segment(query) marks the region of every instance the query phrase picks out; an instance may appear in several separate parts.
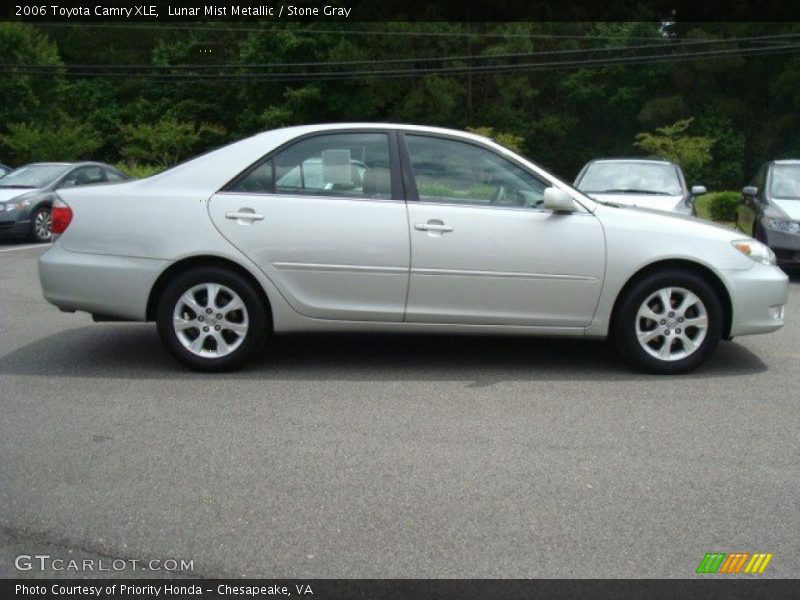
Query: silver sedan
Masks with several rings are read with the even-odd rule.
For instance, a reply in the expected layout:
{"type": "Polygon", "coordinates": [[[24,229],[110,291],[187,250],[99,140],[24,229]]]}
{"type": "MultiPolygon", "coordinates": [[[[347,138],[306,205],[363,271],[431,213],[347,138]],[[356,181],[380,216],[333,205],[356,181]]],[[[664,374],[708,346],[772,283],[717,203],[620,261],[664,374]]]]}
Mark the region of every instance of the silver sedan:
{"type": "Polygon", "coordinates": [[[221,370],[236,367],[259,350],[272,333],[310,331],[481,333],[611,338],[623,357],[636,368],[659,373],[682,373],[701,365],[722,338],[775,331],[782,326],[789,284],[768,247],[736,232],[689,217],[595,201],[532,163],[483,137],[451,130],[408,125],[340,124],[292,127],[265,132],[204,155],[151,178],[117,185],[61,190],[53,207],[54,246],[40,258],[40,277],[45,298],[63,311],[89,311],[98,320],[155,321],[164,344],[178,360],[192,369],[221,370]]]}

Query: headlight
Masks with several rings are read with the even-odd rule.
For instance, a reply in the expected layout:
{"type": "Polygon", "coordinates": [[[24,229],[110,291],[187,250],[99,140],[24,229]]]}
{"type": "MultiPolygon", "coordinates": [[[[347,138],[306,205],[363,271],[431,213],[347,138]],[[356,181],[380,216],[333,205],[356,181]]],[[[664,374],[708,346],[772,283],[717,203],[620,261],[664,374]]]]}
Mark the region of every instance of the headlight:
{"type": "Polygon", "coordinates": [[[755,261],[765,265],[776,265],[776,257],[773,251],[765,245],[755,240],[750,239],[748,240],[738,240],[731,242],[732,246],[737,250],[755,261]]]}
{"type": "MultiPolygon", "coordinates": [[[[31,203],[31,200],[26,200],[22,201],[13,201],[5,203],[5,210],[8,212],[28,207],[31,203]]],[[[2,212],[2,205],[0,205],[0,212],[2,212]]]]}
{"type": "Polygon", "coordinates": [[[765,220],[766,225],[769,229],[785,233],[796,234],[800,234],[800,223],[797,222],[779,219],[773,219],[769,218],[765,220]]]}

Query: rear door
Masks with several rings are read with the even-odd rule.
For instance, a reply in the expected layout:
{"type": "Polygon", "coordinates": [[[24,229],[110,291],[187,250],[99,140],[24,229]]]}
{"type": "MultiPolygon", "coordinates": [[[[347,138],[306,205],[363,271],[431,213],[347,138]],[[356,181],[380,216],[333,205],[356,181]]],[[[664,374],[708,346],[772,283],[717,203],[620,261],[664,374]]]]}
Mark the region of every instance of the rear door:
{"type": "Polygon", "coordinates": [[[211,199],[208,209],[213,222],[224,236],[256,263],[300,314],[314,318],[365,321],[402,321],[408,284],[410,246],[405,204],[399,179],[396,139],[393,133],[379,130],[360,130],[319,134],[303,137],[268,156],[211,199]]]}

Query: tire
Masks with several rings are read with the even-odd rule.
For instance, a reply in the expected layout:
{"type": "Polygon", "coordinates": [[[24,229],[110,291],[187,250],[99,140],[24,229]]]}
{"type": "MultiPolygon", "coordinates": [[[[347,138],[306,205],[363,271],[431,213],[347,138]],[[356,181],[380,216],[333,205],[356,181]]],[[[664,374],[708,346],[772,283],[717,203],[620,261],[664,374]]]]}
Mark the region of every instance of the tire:
{"type": "Polygon", "coordinates": [[[270,327],[267,308],[252,283],[234,271],[218,267],[191,269],[180,274],[166,286],[159,299],[156,311],[156,321],[160,337],[168,350],[179,362],[193,370],[211,372],[231,370],[239,367],[263,347],[270,327]],[[209,299],[215,300],[210,306],[209,299]]]}
{"type": "Polygon", "coordinates": [[[767,245],[767,241],[765,232],[760,224],[756,224],[754,228],[753,237],[758,241],[766,245],[767,245]]]}
{"type": "Polygon", "coordinates": [[[617,306],[611,335],[615,346],[624,359],[637,370],[658,374],[676,374],[689,372],[696,368],[708,358],[722,337],[723,323],[723,308],[716,291],[700,276],[690,271],[671,269],[646,275],[626,291],[617,306]],[[670,305],[669,309],[663,309],[666,298],[670,305]]]}
{"type": "Polygon", "coordinates": [[[31,215],[30,228],[30,232],[29,236],[31,241],[38,243],[46,243],[50,241],[52,237],[51,231],[52,227],[51,209],[47,205],[36,209],[31,215]]]}

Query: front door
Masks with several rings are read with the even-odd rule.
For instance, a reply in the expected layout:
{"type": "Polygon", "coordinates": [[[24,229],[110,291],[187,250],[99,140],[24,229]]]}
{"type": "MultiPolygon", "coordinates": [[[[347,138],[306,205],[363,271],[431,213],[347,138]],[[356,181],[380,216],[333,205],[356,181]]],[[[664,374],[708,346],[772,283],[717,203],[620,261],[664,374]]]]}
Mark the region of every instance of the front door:
{"type": "Polygon", "coordinates": [[[591,322],[599,297],[605,265],[605,245],[602,227],[594,215],[583,209],[571,214],[555,214],[541,207],[547,183],[489,148],[445,137],[405,134],[405,141],[419,201],[408,201],[412,257],[406,320],[412,322],[581,327],[591,322]]]}

